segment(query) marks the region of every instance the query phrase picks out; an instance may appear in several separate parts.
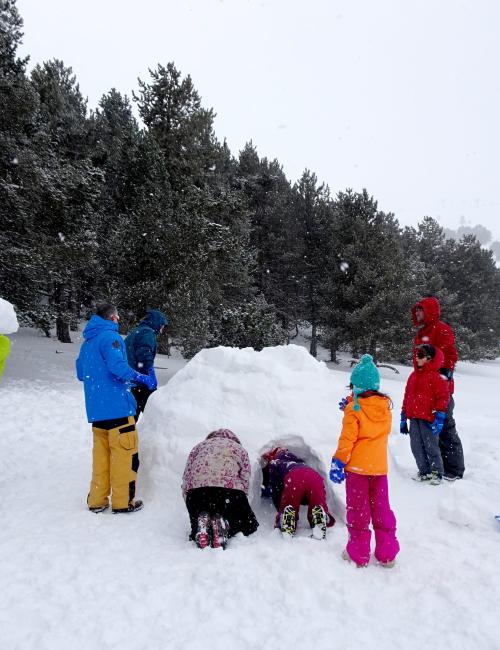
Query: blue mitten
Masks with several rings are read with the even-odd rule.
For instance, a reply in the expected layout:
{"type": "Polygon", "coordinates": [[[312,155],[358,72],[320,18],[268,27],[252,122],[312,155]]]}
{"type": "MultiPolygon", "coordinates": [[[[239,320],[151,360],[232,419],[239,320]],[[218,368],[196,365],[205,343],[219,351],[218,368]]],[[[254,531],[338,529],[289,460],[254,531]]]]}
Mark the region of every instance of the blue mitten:
{"type": "Polygon", "coordinates": [[[402,410],[401,412],[400,427],[400,433],[403,434],[408,434],[409,432],[406,413],[402,410]]]}
{"type": "Polygon", "coordinates": [[[446,413],[441,411],[436,411],[434,420],[431,426],[432,432],[435,436],[439,436],[442,431],[446,417],[446,413]]]}
{"type": "Polygon", "coordinates": [[[149,390],[154,391],[157,387],[157,379],[154,372],[154,368],[150,368],[147,375],[137,372],[136,371],[132,379],[135,382],[141,383],[146,386],[149,390]]]}
{"type": "Polygon", "coordinates": [[[345,479],[345,475],[344,468],[346,464],[334,457],[333,457],[331,462],[331,466],[329,476],[331,481],[338,484],[342,483],[345,479]]]}
{"type": "Polygon", "coordinates": [[[338,404],[339,406],[339,410],[344,411],[349,402],[348,398],[346,397],[345,397],[341,399],[338,404]]]}

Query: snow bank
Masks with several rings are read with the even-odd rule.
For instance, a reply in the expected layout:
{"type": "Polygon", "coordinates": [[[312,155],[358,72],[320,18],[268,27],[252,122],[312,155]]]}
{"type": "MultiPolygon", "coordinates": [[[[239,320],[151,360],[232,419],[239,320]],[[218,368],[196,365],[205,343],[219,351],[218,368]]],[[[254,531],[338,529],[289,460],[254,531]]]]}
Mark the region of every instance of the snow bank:
{"type": "Polygon", "coordinates": [[[12,334],[18,331],[19,327],[15,311],[13,305],[9,302],[1,298],[0,299],[0,334],[12,334]]]}
{"type": "Polygon", "coordinates": [[[262,452],[279,442],[284,443],[325,474],[327,465],[336,446],[341,420],[337,405],[338,399],[346,393],[344,377],[330,372],[324,363],[316,361],[303,347],[290,345],[270,348],[257,352],[250,348],[240,349],[221,347],[201,351],[165,386],[157,391],[149,400],[147,410],[139,428],[147,432],[141,440],[142,465],[149,469],[149,477],[142,476],[141,482],[153,481],[156,486],[174,480],[179,486],[188,451],[211,431],[222,427],[231,429],[239,436],[253,463],[252,494],[257,494],[260,483],[259,458],[262,452]]]}

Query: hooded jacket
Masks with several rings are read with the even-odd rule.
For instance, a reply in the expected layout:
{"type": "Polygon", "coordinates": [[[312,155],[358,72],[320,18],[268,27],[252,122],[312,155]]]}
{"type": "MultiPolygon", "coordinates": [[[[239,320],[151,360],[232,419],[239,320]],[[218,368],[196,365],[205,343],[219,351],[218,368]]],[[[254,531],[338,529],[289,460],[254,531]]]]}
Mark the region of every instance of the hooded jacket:
{"type": "Polygon", "coordinates": [[[248,454],[241,444],[237,436],[228,429],[222,429],[209,433],[206,439],[194,447],[189,454],[182,480],[182,492],[185,499],[188,490],[204,487],[220,487],[230,489],[240,490],[248,495],[251,468],[248,454]]]}
{"type": "Polygon", "coordinates": [[[92,422],[136,415],[136,401],[132,394],[130,381],[133,377],[134,373],[133,369],[128,365],[124,342],[118,332],[118,324],[94,314],[83,331],[84,342],[81,347],[79,356],[76,362],[76,370],[78,379],[84,382],[85,399],[88,421],[92,422]]]}
{"type": "Polygon", "coordinates": [[[291,471],[296,468],[306,466],[306,462],[285,448],[278,449],[277,453],[273,454],[268,463],[262,468],[263,480],[263,486],[269,490],[271,497],[277,510],[280,506],[281,497],[284,487],[285,476],[291,471]]]}
{"type": "Polygon", "coordinates": [[[388,398],[376,395],[365,397],[361,393],[358,397],[360,410],[355,411],[353,402],[349,402],[345,408],[342,425],[342,430],[334,457],[346,464],[345,470],[358,474],[369,475],[386,475],[388,471],[387,454],[388,437],[392,426],[392,418],[388,398]]]}
{"type": "Polygon", "coordinates": [[[409,377],[406,386],[402,409],[409,419],[420,419],[432,422],[435,416],[435,411],[441,411],[446,412],[450,397],[450,389],[448,380],[438,372],[443,365],[444,356],[440,348],[435,348],[435,357],[429,361],[421,368],[414,370],[409,377]]]}
{"type": "MultiPolygon", "coordinates": [[[[417,368],[416,359],[416,347],[421,344],[428,343],[441,350],[443,354],[443,368],[453,371],[458,360],[454,334],[452,328],[447,324],[440,320],[440,304],[437,298],[433,297],[423,298],[412,307],[412,321],[417,330],[414,343],[413,356],[413,362],[414,368],[417,368]],[[421,307],[424,314],[423,322],[419,323],[416,318],[416,311],[417,307],[421,307]]],[[[454,383],[452,379],[449,383],[450,394],[454,392],[454,383]]]]}
{"type": "Polygon", "coordinates": [[[157,349],[157,344],[156,339],[162,327],[167,324],[167,319],[161,311],[157,310],[150,310],[144,319],[140,322],[136,328],[129,333],[125,340],[126,349],[128,362],[130,366],[139,372],[147,374],[149,369],[153,367],[157,349]]]}

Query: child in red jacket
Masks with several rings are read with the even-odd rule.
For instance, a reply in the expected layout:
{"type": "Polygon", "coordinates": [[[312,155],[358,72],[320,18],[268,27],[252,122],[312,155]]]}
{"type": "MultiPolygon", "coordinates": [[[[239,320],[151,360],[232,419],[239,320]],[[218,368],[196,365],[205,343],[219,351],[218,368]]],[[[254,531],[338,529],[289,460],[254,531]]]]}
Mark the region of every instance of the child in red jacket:
{"type": "Polygon", "coordinates": [[[439,435],[442,431],[450,395],[448,383],[439,371],[443,364],[444,355],[440,349],[429,344],[417,345],[416,358],[417,367],[409,377],[406,386],[401,417],[400,432],[408,434],[407,418],[411,419],[409,431],[411,447],[418,469],[417,481],[427,482],[433,485],[441,484],[443,472],[443,463],[439,446],[439,435]]]}

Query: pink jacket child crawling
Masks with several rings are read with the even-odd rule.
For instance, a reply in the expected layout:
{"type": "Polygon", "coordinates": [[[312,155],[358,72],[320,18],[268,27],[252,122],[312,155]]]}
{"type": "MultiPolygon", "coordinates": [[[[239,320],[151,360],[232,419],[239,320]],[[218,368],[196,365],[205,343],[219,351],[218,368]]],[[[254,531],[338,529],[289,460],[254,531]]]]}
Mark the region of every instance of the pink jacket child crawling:
{"type": "Polygon", "coordinates": [[[235,434],[228,429],[219,429],[208,434],[205,440],[196,445],[190,452],[183,475],[182,490],[191,523],[190,539],[194,540],[199,548],[204,548],[210,545],[214,548],[225,547],[229,538],[241,531],[246,537],[256,531],[258,523],[248,501],[249,482],[251,469],[248,454],[235,434]]]}
{"type": "Polygon", "coordinates": [[[295,533],[299,515],[300,505],[308,505],[308,520],[312,530],[312,537],[316,539],[326,539],[326,528],[334,525],[335,519],[328,511],[325,486],[323,478],[319,473],[310,467],[300,458],[284,447],[277,447],[263,455],[261,459],[263,479],[261,496],[266,497],[271,497],[278,512],[276,520],[276,525],[285,537],[292,537],[295,533]]]}

